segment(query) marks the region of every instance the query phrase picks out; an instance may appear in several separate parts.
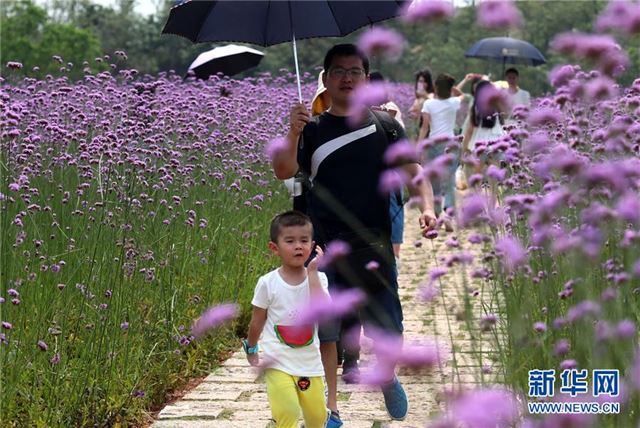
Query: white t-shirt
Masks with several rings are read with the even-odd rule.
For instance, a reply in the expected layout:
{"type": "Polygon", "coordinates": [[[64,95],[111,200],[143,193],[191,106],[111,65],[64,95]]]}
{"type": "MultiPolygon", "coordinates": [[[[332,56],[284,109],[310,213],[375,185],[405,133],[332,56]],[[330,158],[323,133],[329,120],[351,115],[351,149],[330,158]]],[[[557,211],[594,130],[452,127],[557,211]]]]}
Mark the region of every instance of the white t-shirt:
{"type": "Polygon", "coordinates": [[[454,136],[454,131],[457,111],[460,107],[461,101],[459,97],[451,97],[447,99],[429,99],[424,102],[422,110],[422,113],[428,113],[430,116],[430,131],[429,136],[430,138],[438,136],[454,136]]]}
{"type": "MultiPolygon", "coordinates": [[[[320,354],[317,326],[303,326],[293,330],[296,326],[296,321],[300,310],[308,306],[310,297],[308,277],[299,285],[291,285],[284,281],[277,269],[276,269],[259,278],[251,305],[267,310],[267,319],[259,341],[259,345],[266,359],[271,363],[270,367],[280,370],[293,376],[325,376],[320,354]],[[288,340],[294,347],[287,345],[288,340]]],[[[319,272],[320,284],[328,296],[328,281],[325,273],[319,272]]]]}
{"type": "Polygon", "coordinates": [[[507,90],[511,100],[512,107],[515,107],[517,105],[521,105],[530,106],[530,92],[518,88],[518,92],[512,93],[507,90]]]}

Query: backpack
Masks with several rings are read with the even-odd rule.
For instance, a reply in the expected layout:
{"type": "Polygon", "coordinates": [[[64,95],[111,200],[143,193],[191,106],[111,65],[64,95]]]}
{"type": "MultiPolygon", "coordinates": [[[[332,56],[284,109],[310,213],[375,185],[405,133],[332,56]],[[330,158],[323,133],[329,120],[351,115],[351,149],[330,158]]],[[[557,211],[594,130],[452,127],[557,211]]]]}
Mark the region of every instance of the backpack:
{"type": "MultiPolygon", "coordinates": [[[[388,113],[375,110],[370,110],[372,113],[373,121],[376,127],[376,131],[380,137],[384,138],[389,145],[395,143],[399,138],[397,127],[397,123],[388,113]]],[[[310,190],[310,183],[308,175],[301,168],[296,174],[294,178],[294,186],[293,209],[304,213],[308,215],[307,202],[308,193],[310,190]],[[298,192],[296,189],[300,189],[298,192]]],[[[404,204],[401,192],[398,191],[393,193],[397,200],[399,205],[404,204]]],[[[318,123],[318,116],[314,116],[310,122],[318,123]]],[[[299,143],[301,148],[305,141],[301,139],[299,143]]]]}

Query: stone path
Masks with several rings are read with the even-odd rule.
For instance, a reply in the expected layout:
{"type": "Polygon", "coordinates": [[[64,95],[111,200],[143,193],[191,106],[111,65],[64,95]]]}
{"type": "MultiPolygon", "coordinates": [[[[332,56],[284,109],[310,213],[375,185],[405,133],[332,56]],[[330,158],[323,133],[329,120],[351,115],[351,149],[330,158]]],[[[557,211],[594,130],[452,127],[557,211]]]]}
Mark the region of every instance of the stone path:
{"type": "MultiPolygon", "coordinates": [[[[438,369],[426,374],[410,374],[400,370],[399,376],[405,387],[410,403],[410,413],[404,421],[391,421],[387,415],[381,393],[376,389],[339,383],[339,404],[345,428],[424,427],[428,420],[444,408],[443,391],[461,387],[473,387],[480,383],[489,383],[501,380],[501,368],[494,350],[497,336],[494,329],[483,333],[480,328],[479,318],[488,313],[498,313],[497,302],[485,285],[470,276],[471,267],[462,268],[459,264],[440,280],[440,290],[433,301],[427,304],[416,297],[431,268],[443,265],[437,259],[465,249],[473,253],[479,250],[467,242],[467,233],[447,234],[442,230],[439,237],[432,241],[420,238],[416,213],[408,209],[405,224],[405,243],[402,250],[399,283],[404,312],[405,340],[427,336],[434,338],[438,344],[451,350],[438,369]],[[453,248],[445,243],[453,236],[457,236],[461,248],[453,248]],[[412,244],[419,239],[421,248],[412,244]]],[[[264,383],[246,361],[243,351],[239,349],[219,368],[179,401],[164,408],[152,426],[156,428],[224,428],[228,427],[263,428],[270,426],[270,415],[264,383]]],[[[478,266],[479,260],[475,256],[474,267],[478,266]]]]}

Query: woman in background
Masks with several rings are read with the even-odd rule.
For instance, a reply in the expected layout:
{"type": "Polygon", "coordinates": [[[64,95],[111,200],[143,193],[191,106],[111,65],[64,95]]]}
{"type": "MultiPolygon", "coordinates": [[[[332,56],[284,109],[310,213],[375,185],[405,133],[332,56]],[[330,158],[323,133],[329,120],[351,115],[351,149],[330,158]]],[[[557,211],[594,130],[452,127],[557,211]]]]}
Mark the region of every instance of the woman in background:
{"type": "Polygon", "coordinates": [[[414,88],[415,92],[415,98],[413,103],[409,110],[409,117],[418,121],[416,132],[417,134],[422,126],[422,117],[421,113],[424,102],[428,99],[434,98],[435,92],[431,71],[427,68],[419,71],[415,74],[415,84],[414,88]]]}
{"type": "Polygon", "coordinates": [[[418,143],[429,137],[432,141],[426,149],[424,158],[426,162],[430,162],[447,153],[451,154],[453,158],[444,176],[431,179],[435,200],[435,210],[438,217],[442,214],[442,222],[447,232],[453,232],[453,223],[448,209],[455,210],[455,172],[457,168],[459,147],[455,142],[455,128],[456,116],[464,96],[460,90],[454,86],[454,77],[443,73],[438,76],[435,82],[436,97],[424,102],[422,110],[422,123],[418,137],[418,143]],[[455,150],[450,150],[449,144],[456,144],[455,150]]]}
{"type": "MultiPolygon", "coordinates": [[[[464,133],[462,144],[462,150],[464,155],[469,155],[474,152],[477,142],[492,143],[504,135],[504,131],[500,122],[499,118],[502,112],[493,105],[486,105],[482,102],[483,96],[486,97],[492,90],[496,90],[492,83],[486,80],[481,80],[475,85],[474,98],[472,106],[469,111],[469,116],[468,125],[464,133]]],[[[488,156],[485,154],[479,157],[480,162],[473,172],[478,173],[482,172],[488,161],[488,156]]]]}

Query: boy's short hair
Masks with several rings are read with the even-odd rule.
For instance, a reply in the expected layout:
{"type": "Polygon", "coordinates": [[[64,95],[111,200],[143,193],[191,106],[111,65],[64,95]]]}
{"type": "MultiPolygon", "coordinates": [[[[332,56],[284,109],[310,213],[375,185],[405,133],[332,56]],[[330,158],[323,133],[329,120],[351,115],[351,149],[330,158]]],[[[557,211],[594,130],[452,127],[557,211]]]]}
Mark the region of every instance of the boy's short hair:
{"type": "Polygon", "coordinates": [[[516,74],[514,75],[519,76],[519,73],[517,69],[512,67],[512,68],[507,69],[504,73],[504,77],[505,76],[511,73],[516,74]]]}
{"type": "Polygon", "coordinates": [[[455,79],[451,75],[443,73],[436,78],[435,83],[435,90],[438,97],[442,99],[449,98],[451,95],[451,91],[455,83],[455,79]]]}
{"type": "Polygon", "coordinates": [[[364,71],[365,69],[365,75],[369,75],[369,59],[356,45],[352,44],[338,44],[329,49],[325,56],[323,65],[326,76],[332,63],[334,57],[339,56],[358,56],[362,60],[364,71]]]}
{"type": "Polygon", "coordinates": [[[275,216],[271,222],[270,231],[270,240],[276,243],[284,227],[299,226],[304,226],[308,225],[311,226],[313,235],[313,226],[310,217],[300,211],[290,210],[275,216]]]}

